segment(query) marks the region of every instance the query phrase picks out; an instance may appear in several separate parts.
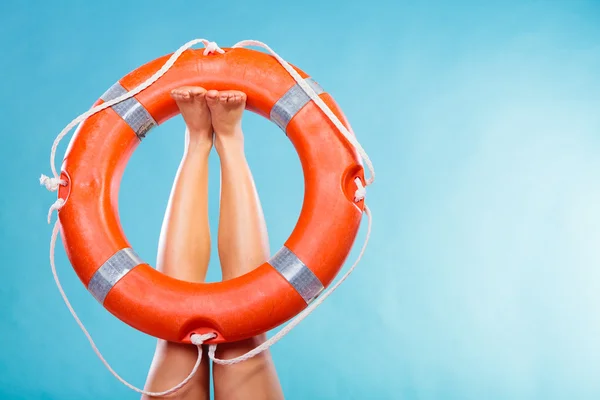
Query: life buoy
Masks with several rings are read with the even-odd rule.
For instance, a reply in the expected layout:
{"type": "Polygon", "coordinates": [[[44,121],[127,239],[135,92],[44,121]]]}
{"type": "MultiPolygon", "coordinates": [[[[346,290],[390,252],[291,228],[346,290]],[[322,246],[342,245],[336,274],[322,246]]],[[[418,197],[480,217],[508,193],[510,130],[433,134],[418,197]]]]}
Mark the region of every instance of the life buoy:
{"type": "MultiPolygon", "coordinates": [[[[79,278],[95,298],[111,313],[130,326],[155,337],[188,344],[193,334],[216,334],[207,344],[241,340],[273,329],[296,315],[316,298],[334,279],[347,257],[357,235],[364,207],[363,200],[355,201],[356,179],[364,183],[364,172],[360,157],[331,121],[314,103],[294,79],[268,54],[244,48],[227,48],[223,54],[206,55],[200,50],[187,50],[159,80],[135,96],[96,113],[85,120],[73,137],[63,160],[60,178],[67,183],[59,188],[58,195],[64,202],[59,212],[62,239],[69,259],[79,278]],[[285,132],[297,151],[304,174],[305,192],[299,220],[283,247],[261,266],[238,278],[216,283],[194,283],[178,280],[158,272],[136,254],[123,232],[118,216],[118,195],[121,178],[130,156],[151,129],[179,113],[170,91],[185,85],[198,85],[207,89],[244,91],[247,95],[246,108],[273,121],[285,132]]],[[[143,83],[166,62],[168,54],[136,69],[111,87],[94,105],[109,101],[143,83]]],[[[305,73],[294,67],[350,132],[350,126],[334,99],[305,73]]]]}

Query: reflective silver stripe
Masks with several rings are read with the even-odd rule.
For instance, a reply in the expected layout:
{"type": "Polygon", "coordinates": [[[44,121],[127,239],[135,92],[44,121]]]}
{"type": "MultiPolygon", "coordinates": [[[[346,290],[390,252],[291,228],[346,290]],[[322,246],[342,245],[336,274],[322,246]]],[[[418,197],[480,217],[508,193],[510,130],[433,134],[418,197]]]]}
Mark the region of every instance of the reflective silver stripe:
{"type": "MultiPolygon", "coordinates": [[[[136,98],[132,97],[116,104],[111,107],[131,128],[136,134],[140,140],[144,138],[149,130],[158,124],[157,123],[150,114],[136,98]]],[[[118,81],[102,95],[101,99],[106,102],[114,99],[128,92],[118,81]]]]}
{"type": "Polygon", "coordinates": [[[107,295],[114,285],[130,271],[136,266],[144,263],[132,248],[128,248],[120,250],[108,259],[93,275],[88,285],[88,289],[98,302],[103,304],[107,295]]]}
{"type": "Polygon", "coordinates": [[[284,246],[268,261],[295,289],[303,298],[308,304],[318,296],[325,287],[318,278],[291,250],[284,246]]]}
{"type": "MultiPolygon", "coordinates": [[[[312,100],[300,86],[299,84],[296,84],[285,93],[276,103],[273,107],[270,113],[270,119],[274,122],[285,132],[288,124],[293,117],[308,103],[312,100]]],[[[305,81],[318,95],[324,92],[320,85],[311,78],[306,78],[305,81]]]]}

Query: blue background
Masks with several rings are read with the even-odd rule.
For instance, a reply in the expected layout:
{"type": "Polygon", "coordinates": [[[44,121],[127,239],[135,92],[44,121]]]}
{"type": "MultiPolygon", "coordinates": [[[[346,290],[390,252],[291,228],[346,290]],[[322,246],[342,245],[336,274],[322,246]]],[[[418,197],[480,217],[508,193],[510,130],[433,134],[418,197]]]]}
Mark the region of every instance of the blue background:
{"type": "MultiPolygon", "coordinates": [[[[142,64],[174,50],[192,38],[205,37],[227,47],[242,39],[262,40],[317,79],[338,100],[379,173],[366,198],[375,215],[371,245],[355,274],[319,309],[271,350],[288,399],[600,399],[600,246],[600,1],[561,2],[526,1],[480,2],[320,1],[288,2],[232,1],[225,2],[79,1],[41,2],[8,0],[0,3],[1,173],[4,190],[0,198],[1,248],[0,321],[0,397],[8,399],[131,399],[139,397],[114,379],[97,359],[62,302],[49,271],[48,246],[51,229],[45,222],[47,209],[56,197],[37,184],[40,173],[49,174],[49,150],[56,135],[69,121],[87,109],[113,83],[142,64]]],[[[184,124],[178,116],[152,132],[132,158],[121,184],[120,211],[129,240],[144,259],[155,260],[162,217],[182,150],[184,124]]],[[[265,210],[272,250],[280,247],[293,228],[300,210],[303,190],[302,172],[293,147],[275,125],[253,114],[244,117],[248,156],[265,210]]],[[[143,385],[154,348],[154,339],[129,328],[100,307],[76,278],[59,241],[57,262],[59,273],[72,302],[113,367],[134,384],[143,385]]],[[[211,156],[210,207],[213,235],[217,230],[219,159],[211,156]]],[[[214,257],[209,279],[221,277],[214,257]]],[[[70,136],[59,147],[59,165],[70,136]]]]}

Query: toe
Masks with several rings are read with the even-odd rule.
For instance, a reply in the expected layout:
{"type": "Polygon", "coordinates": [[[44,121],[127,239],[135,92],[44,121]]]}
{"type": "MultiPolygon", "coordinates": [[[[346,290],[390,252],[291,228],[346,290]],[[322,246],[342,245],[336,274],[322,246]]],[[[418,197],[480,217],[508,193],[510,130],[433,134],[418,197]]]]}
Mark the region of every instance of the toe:
{"type": "Polygon", "coordinates": [[[180,101],[189,100],[190,98],[190,93],[188,89],[184,88],[179,88],[177,89],[176,89],[171,92],[171,96],[176,100],[180,101]]]}
{"type": "Polygon", "coordinates": [[[236,92],[232,92],[231,99],[230,97],[229,103],[236,106],[241,104],[245,102],[246,97],[245,93],[238,91],[234,91],[236,92]]]}
{"type": "Polygon", "coordinates": [[[246,100],[246,94],[243,92],[238,92],[236,99],[239,103],[244,103],[246,100]]]}
{"type": "Polygon", "coordinates": [[[235,91],[224,91],[219,93],[218,101],[222,103],[229,105],[237,105],[245,101],[246,97],[245,93],[239,91],[235,91]]]}
{"type": "Polygon", "coordinates": [[[197,87],[191,87],[189,90],[190,94],[195,97],[202,97],[205,95],[206,91],[204,88],[196,86],[197,87]]]}
{"type": "Polygon", "coordinates": [[[217,90],[210,90],[206,92],[205,96],[206,98],[209,103],[214,104],[218,102],[220,94],[217,90]]]}
{"type": "Polygon", "coordinates": [[[224,103],[225,103],[229,102],[231,97],[231,93],[229,92],[221,92],[219,100],[224,103]]]}

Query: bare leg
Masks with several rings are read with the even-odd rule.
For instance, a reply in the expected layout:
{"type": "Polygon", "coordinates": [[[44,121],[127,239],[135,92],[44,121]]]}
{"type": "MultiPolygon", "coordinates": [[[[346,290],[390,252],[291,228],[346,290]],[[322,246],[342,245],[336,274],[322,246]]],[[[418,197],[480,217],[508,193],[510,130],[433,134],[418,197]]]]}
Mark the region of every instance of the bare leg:
{"type": "MultiPolygon", "coordinates": [[[[219,155],[221,164],[221,191],[218,248],[224,281],[239,276],[255,268],[265,262],[270,257],[266,227],[261,207],[250,170],[245,157],[241,119],[245,106],[246,94],[236,91],[228,91],[218,92],[212,89],[206,96],[208,105],[211,111],[212,121],[215,132],[215,147],[219,155]]],[[[215,398],[231,400],[246,399],[258,400],[269,399],[284,399],[277,375],[269,353],[265,352],[240,364],[222,366],[215,364],[213,373],[215,398]]],[[[229,359],[243,354],[265,341],[265,334],[244,341],[219,345],[216,357],[229,359]]]]}
{"type": "MultiPolygon", "coordinates": [[[[204,281],[209,263],[210,251],[210,235],[208,219],[208,158],[213,142],[213,133],[210,116],[205,97],[206,91],[198,87],[185,87],[173,91],[172,96],[176,101],[187,125],[185,151],[173,187],[162,227],[157,264],[157,268],[164,273],[179,279],[198,282],[204,281]]],[[[197,359],[197,347],[193,345],[185,345],[158,340],[157,346],[146,384],[146,390],[155,391],[164,391],[182,381],[191,371],[197,359]]],[[[209,363],[205,356],[199,370],[192,380],[184,388],[167,398],[188,399],[210,399],[209,363]]]]}

